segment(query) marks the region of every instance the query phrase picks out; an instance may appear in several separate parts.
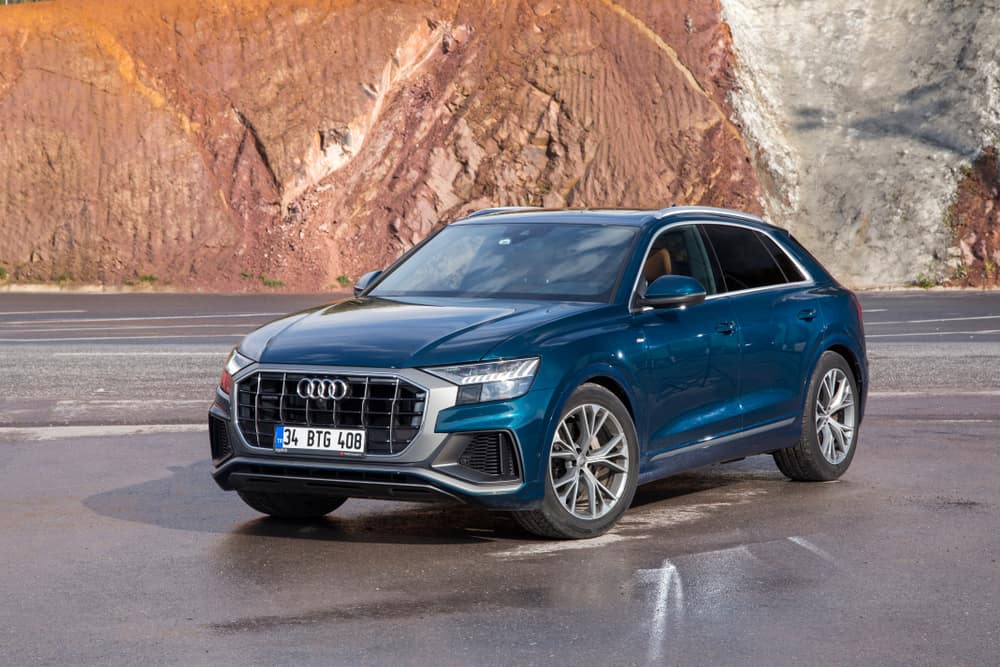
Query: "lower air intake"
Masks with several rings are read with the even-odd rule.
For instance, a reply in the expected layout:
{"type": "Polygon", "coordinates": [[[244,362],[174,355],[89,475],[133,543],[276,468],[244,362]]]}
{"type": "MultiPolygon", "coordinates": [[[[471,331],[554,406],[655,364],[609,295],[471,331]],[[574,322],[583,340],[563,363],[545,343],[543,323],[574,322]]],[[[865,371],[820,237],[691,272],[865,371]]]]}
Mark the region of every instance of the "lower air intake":
{"type": "Polygon", "coordinates": [[[471,433],[471,439],[464,449],[459,458],[459,464],[467,468],[498,479],[513,479],[519,477],[519,470],[517,458],[512,440],[507,432],[498,432],[471,433]]]}
{"type": "Polygon", "coordinates": [[[210,440],[212,456],[213,461],[217,463],[224,461],[233,455],[233,451],[230,443],[228,429],[226,423],[221,419],[214,417],[210,417],[209,422],[210,440]]]}

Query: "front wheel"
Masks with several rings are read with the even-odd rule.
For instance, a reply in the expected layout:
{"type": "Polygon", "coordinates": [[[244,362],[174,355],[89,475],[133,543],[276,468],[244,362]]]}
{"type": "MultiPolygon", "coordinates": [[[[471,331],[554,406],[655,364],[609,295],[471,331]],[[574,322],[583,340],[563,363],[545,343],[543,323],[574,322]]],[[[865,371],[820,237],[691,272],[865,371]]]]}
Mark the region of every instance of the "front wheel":
{"type": "Polygon", "coordinates": [[[574,539],[594,537],[605,532],[615,524],[631,503],[636,489],[638,472],[638,449],[635,428],[627,409],[613,393],[596,384],[584,384],[572,394],[561,416],[549,448],[544,498],[540,509],[515,513],[515,519],[524,529],[543,537],[574,539]]]}
{"type": "Polygon", "coordinates": [[[288,493],[278,493],[243,491],[238,491],[238,495],[245,503],[258,512],[280,519],[312,519],[322,517],[338,508],[347,500],[343,497],[288,493]]]}
{"type": "Polygon", "coordinates": [[[850,366],[844,358],[835,352],[827,351],[820,358],[809,385],[803,418],[801,440],[795,446],[777,451],[773,455],[778,468],[789,478],[800,481],[827,481],[839,478],[849,467],[856,449],[860,416],[857,384],[850,366]]]}

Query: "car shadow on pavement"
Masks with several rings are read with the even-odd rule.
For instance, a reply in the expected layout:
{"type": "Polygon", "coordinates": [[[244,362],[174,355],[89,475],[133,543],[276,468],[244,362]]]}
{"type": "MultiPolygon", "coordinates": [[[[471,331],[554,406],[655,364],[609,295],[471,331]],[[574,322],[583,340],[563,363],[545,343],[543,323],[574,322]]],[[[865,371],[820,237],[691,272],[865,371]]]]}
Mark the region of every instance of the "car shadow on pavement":
{"type": "MultiPolygon", "coordinates": [[[[399,544],[472,544],[502,540],[537,540],[520,529],[509,515],[461,505],[424,505],[375,501],[350,500],[340,509],[323,519],[308,521],[284,521],[260,516],[245,506],[235,495],[218,489],[211,479],[211,462],[206,459],[187,466],[171,467],[169,476],[96,494],[83,500],[84,506],[102,516],[178,530],[223,534],[232,536],[344,542],[399,544]]],[[[639,487],[630,510],[747,481],[776,481],[784,478],[772,466],[750,460],[733,465],[714,465],[639,487]]]]}
{"type": "Polygon", "coordinates": [[[676,498],[725,488],[733,485],[751,482],[756,483],[784,483],[788,480],[777,470],[770,457],[758,456],[734,462],[722,464],[714,464],[677,474],[640,486],[637,490],[629,511],[676,498]]]}
{"type": "Polygon", "coordinates": [[[459,505],[422,505],[369,501],[351,500],[336,512],[320,520],[304,521],[287,521],[263,517],[244,505],[235,494],[219,490],[211,479],[211,462],[205,459],[191,465],[170,467],[170,476],[95,494],[82,500],[84,506],[102,516],[178,530],[262,537],[377,543],[414,544],[460,544],[523,537],[511,518],[502,514],[459,505]]]}
{"type": "Polygon", "coordinates": [[[235,526],[228,532],[230,536],[280,538],[357,543],[413,544],[471,544],[523,537],[512,520],[503,515],[456,505],[438,505],[405,509],[398,505],[386,511],[369,512],[342,517],[334,513],[319,520],[294,521],[260,517],[235,526]]]}

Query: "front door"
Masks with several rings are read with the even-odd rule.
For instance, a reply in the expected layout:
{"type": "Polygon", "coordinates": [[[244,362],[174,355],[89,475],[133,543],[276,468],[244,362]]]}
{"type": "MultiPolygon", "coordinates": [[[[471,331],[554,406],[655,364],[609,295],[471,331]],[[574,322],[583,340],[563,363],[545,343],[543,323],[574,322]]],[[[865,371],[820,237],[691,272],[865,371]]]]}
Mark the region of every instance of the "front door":
{"type": "MultiPolygon", "coordinates": [[[[644,346],[643,381],[649,439],[647,454],[654,455],[739,430],[740,412],[738,397],[740,347],[733,309],[729,297],[716,296],[696,306],[652,309],[633,315],[638,335],[644,346]]],[[[716,295],[718,281],[699,233],[694,225],[668,228],[656,238],[644,265],[639,287],[640,291],[657,277],[668,273],[691,276],[701,283],[709,295],[716,295]]]]}

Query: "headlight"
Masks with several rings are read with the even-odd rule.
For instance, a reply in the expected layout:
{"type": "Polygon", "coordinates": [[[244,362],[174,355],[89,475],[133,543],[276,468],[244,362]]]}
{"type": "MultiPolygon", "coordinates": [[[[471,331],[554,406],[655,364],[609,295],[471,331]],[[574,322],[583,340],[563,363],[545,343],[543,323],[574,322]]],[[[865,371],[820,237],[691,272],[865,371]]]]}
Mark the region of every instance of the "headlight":
{"type": "Polygon", "coordinates": [[[220,383],[221,388],[227,395],[231,394],[233,383],[233,376],[243,368],[254,362],[239,353],[236,346],[230,353],[225,364],[220,383]]]}
{"type": "Polygon", "coordinates": [[[427,368],[422,370],[460,386],[457,403],[464,404],[515,398],[526,393],[530,387],[538,368],[540,359],[535,357],[512,360],[458,365],[454,366],[427,368]]]}

